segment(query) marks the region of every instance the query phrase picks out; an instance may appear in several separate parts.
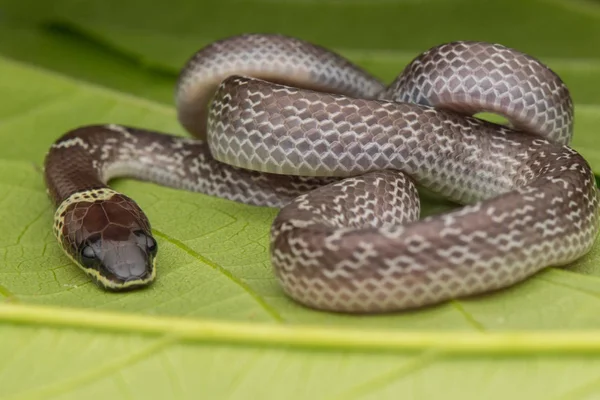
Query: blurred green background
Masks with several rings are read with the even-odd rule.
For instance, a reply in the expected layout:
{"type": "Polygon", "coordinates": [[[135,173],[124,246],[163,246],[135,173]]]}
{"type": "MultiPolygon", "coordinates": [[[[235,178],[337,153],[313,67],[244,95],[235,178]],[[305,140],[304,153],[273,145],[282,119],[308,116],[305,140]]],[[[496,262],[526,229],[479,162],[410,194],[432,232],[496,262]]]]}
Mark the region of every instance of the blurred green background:
{"type": "Polygon", "coordinates": [[[222,37],[245,32],[277,32],[297,36],[338,50],[385,80],[392,80],[412,57],[429,47],[447,41],[466,39],[498,42],[532,54],[546,62],[562,76],[572,90],[575,103],[598,103],[597,82],[600,77],[600,3],[587,0],[310,0],[233,0],[211,1],[176,0],[170,1],[122,0],[4,0],[0,6],[1,29],[0,54],[131,93],[171,104],[174,79],[180,67],[193,52],[209,42],[222,37]]]}

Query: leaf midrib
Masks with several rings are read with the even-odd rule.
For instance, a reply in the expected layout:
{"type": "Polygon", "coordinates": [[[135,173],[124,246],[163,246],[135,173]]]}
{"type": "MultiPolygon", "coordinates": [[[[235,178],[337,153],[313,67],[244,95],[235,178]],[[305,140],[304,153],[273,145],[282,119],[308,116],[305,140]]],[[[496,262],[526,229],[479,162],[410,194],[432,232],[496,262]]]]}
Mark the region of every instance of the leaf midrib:
{"type": "Polygon", "coordinates": [[[134,314],[69,308],[0,303],[0,321],[21,324],[59,328],[71,328],[143,335],[176,337],[186,341],[270,347],[277,347],[366,352],[402,352],[434,349],[447,354],[475,355],[510,354],[522,356],[536,354],[582,354],[600,353],[600,329],[572,331],[567,330],[549,331],[544,330],[480,332],[466,331],[441,332],[437,331],[394,331],[366,328],[350,328],[264,323],[229,322],[205,319],[192,319],[162,316],[145,316],[134,314]]]}

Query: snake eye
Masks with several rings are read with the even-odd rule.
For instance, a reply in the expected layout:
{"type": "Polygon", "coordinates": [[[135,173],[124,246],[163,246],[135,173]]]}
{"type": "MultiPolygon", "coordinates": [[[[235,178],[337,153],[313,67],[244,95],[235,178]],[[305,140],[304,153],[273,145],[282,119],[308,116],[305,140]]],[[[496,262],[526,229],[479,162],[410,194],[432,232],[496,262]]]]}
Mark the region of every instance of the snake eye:
{"type": "Polygon", "coordinates": [[[149,253],[155,256],[157,252],[157,243],[152,236],[147,234],[140,230],[136,230],[134,233],[138,240],[138,244],[143,248],[149,253]]]}
{"type": "Polygon", "coordinates": [[[152,237],[151,236],[147,236],[147,248],[150,253],[154,256],[156,255],[157,251],[157,244],[156,240],[152,237]]]}
{"type": "Polygon", "coordinates": [[[92,260],[96,258],[96,255],[94,250],[91,245],[87,245],[82,249],[81,254],[85,259],[92,260]]]}

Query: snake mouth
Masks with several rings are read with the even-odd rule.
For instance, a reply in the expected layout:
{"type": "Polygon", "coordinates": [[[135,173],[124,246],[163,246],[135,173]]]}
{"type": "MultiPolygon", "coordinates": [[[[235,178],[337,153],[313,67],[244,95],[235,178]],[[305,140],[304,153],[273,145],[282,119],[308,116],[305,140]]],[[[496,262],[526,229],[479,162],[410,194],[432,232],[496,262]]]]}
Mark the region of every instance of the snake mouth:
{"type": "Polygon", "coordinates": [[[95,277],[93,277],[96,284],[100,286],[104,289],[108,291],[115,292],[122,292],[135,290],[142,289],[147,287],[154,282],[155,278],[155,271],[153,267],[152,270],[140,276],[130,278],[126,280],[109,280],[104,276],[98,279],[95,277]]]}
{"type": "Polygon", "coordinates": [[[157,245],[155,240],[152,236],[141,231],[134,231],[126,241],[108,240],[99,238],[93,241],[89,241],[82,246],[79,254],[83,270],[101,287],[110,291],[124,291],[146,287],[155,280],[155,260],[157,252],[157,245]]]}

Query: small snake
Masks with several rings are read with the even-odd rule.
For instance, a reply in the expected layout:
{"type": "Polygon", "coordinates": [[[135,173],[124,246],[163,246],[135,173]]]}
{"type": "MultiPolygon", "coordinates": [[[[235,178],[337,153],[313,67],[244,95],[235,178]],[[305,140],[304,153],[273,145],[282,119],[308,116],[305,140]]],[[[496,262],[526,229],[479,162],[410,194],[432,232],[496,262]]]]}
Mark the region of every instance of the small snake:
{"type": "Polygon", "coordinates": [[[157,246],[148,219],[134,200],[106,186],[112,177],[129,177],[254,205],[282,208],[270,228],[270,250],[274,273],[284,292],[300,303],[316,309],[362,313],[386,312],[421,307],[512,286],[548,266],[562,266],[588,253],[598,234],[598,196],[593,173],[585,159],[569,147],[573,126],[573,105],[568,89],[554,72],[533,57],[497,44],[461,41],[437,45],[415,58],[389,87],[334,52],[302,40],[281,35],[247,34],[216,41],[200,50],[186,63],[177,82],[176,99],[179,121],[195,138],[183,138],[165,133],[114,124],[81,126],[66,133],[53,144],[45,160],[45,179],[50,197],[56,205],[54,232],[64,252],[102,287],[114,291],[146,286],[155,279],[157,246]],[[416,184],[464,206],[419,220],[420,206],[416,184]],[[509,126],[495,124],[473,117],[482,110],[506,116],[509,126]]]}

